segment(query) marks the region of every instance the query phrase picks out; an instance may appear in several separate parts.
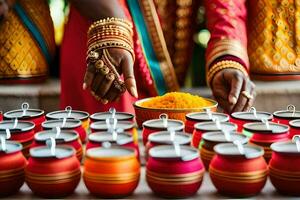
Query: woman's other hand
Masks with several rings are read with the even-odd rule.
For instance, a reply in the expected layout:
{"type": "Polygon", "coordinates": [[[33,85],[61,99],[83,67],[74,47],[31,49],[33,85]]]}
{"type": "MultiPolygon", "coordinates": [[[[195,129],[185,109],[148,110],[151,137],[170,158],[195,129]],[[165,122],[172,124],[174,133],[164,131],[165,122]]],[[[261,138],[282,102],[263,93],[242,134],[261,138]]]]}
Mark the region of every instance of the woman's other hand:
{"type": "Polygon", "coordinates": [[[213,94],[216,99],[220,105],[226,112],[230,113],[240,111],[246,111],[250,109],[254,102],[255,96],[255,84],[250,80],[248,76],[245,75],[239,70],[231,68],[227,68],[219,71],[214,76],[211,82],[211,86],[213,94]]]}

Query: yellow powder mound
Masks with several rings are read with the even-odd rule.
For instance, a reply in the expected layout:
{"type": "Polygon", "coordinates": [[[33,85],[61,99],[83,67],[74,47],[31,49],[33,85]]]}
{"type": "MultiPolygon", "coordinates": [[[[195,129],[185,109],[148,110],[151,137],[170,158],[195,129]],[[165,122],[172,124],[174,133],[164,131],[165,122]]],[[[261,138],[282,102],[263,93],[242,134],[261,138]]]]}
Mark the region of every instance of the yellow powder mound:
{"type": "Polygon", "coordinates": [[[162,96],[155,97],[150,100],[141,103],[141,106],[147,108],[157,108],[174,109],[178,109],[197,108],[204,107],[213,105],[212,104],[212,103],[201,97],[187,93],[177,92],[172,92],[166,94],[162,96]]]}

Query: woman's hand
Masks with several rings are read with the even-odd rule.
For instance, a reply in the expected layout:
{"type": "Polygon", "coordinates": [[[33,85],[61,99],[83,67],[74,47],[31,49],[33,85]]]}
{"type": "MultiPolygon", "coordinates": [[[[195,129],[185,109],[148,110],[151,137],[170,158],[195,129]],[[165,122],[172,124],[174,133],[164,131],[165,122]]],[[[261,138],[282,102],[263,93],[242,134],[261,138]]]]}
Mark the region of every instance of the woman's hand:
{"type": "Polygon", "coordinates": [[[226,68],[216,73],[212,80],[211,85],[212,91],[214,96],[220,105],[226,112],[230,113],[240,111],[248,111],[254,102],[255,94],[255,86],[253,82],[239,70],[230,68],[226,68]]]}
{"type": "MultiPolygon", "coordinates": [[[[99,72],[97,70],[97,63],[90,63],[87,68],[84,79],[83,89],[90,89],[93,96],[98,100],[105,104],[116,100],[124,93],[118,86],[113,83],[116,78],[110,73],[106,69],[99,72]]],[[[116,70],[120,75],[123,74],[125,84],[126,88],[133,97],[138,97],[135,79],[134,76],[133,63],[133,59],[131,54],[126,50],[118,48],[109,48],[108,51],[110,59],[110,62],[114,65],[116,70]]],[[[100,52],[97,52],[99,56],[102,56],[100,52]]]]}

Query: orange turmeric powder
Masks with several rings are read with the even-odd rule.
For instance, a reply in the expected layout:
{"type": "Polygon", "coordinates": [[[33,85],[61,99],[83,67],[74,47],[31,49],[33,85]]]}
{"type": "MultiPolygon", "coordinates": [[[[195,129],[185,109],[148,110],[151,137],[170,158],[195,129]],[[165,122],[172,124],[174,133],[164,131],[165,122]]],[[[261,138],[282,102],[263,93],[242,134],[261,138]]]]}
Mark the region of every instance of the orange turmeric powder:
{"type": "Polygon", "coordinates": [[[199,96],[188,94],[190,93],[175,92],[171,92],[166,94],[165,95],[152,98],[149,100],[142,103],[141,104],[142,107],[149,108],[155,108],[174,109],[181,109],[198,108],[210,106],[213,104],[209,101],[199,96]]]}

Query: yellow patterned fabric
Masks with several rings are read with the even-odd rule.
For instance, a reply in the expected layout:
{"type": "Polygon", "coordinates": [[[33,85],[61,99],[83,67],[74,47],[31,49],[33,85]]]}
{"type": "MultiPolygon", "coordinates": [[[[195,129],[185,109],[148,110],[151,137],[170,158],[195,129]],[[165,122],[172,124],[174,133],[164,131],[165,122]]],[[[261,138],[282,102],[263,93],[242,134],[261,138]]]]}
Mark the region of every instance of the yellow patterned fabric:
{"type": "Polygon", "coordinates": [[[250,67],[252,75],[271,75],[275,74],[292,75],[300,75],[300,0],[252,0],[248,2],[248,52],[250,63],[250,67]]]}
{"type": "MultiPolygon", "coordinates": [[[[48,65],[47,60],[42,52],[40,47],[27,27],[23,24],[22,20],[15,10],[11,9],[8,14],[8,17],[0,23],[0,79],[5,79],[10,78],[14,79],[23,78],[28,79],[36,77],[43,77],[47,75],[48,71],[48,65]]],[[[54,56],[55,47],[54,32],[53,25],[47,1],[43,0],[19,0],[18,2],[22,7],[32,22],[38,28],[48,50],[50,55],[54,56]]]]}
{"type": "Polygon", "coordinates": [[[192,55],[193,37],[196,20],[196,16],[200,1],[194,0],[154,0],[157,12],[159,16],[162,29],[169,53],[174,67],[178,81],[181,86],[184,82],[188,67],[190,63],[192,55]]]}

